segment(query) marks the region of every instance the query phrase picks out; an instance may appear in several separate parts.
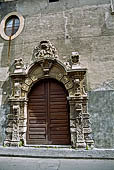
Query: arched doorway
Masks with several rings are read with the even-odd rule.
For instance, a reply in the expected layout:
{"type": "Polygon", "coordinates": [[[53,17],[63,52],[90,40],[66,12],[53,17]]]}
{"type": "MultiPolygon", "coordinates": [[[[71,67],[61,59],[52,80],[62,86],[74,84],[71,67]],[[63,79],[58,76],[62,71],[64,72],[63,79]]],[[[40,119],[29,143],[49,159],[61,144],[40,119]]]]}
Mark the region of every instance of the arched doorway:
{"type": "Polygon", "coordinates": [[[61,83],[54,79],[49,78],[51,79],[44,79],[37,82],[32,88],[28,95],[28,103],[27,130],[27,144],[31,144],[35,145],[40,144],[52,144],[63,145],[70,144],[70,134],[69,109],[69,105],[67,101],[67,92],[65,88],[61,83]]]}
{"type": "Polygon", "coordinates": [[[79,54],[77,52],[73,52],[69,59],[69,62],[66,62],[66,65],[60,61],[56,49],[51,42],[47,41],[41,41],[39,45],[33,49],[33,60],[31,64],[26,68],[22,58],[15,60],[13,64],[9,70],[10,74],[9,83],[11,85],[10,89],[12,89],[8,99],[10,106],[10,111],[7,117],[8,117],[7,126],[5,124],[6,137],[4,143],[8,146],[19,146],[21,140],[24,145],[29,144],[70,144],[74,147],[79,148],[85,148],[87,145],[92,146],[94,142],[91,136],[91,130],[89,118],[89,114],[87,110],[87,94],[85,90],[85,81],[86,73],[87,69],[80,66],[79,58],[79,54]],[[70,132],[71,134],[71,140],[70,137],[70,132]],[[68,106],[69,106],[70,104],[70,110],[68,106]]]}

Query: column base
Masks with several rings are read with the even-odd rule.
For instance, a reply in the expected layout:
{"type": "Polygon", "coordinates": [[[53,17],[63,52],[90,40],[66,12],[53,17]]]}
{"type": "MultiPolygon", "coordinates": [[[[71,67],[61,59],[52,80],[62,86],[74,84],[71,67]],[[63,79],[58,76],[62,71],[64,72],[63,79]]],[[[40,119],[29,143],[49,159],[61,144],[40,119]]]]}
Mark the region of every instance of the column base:
{"type": "Polygon", "coordinates": [[[83,148],[81,149],[86,148],[86,143],[84,141],[83,143],[79,142],[80,143],[76,143],[76,148],[80,149],[83,148]]]}
{"type": "Polygon", "coordinates": [[[13,141],[5,140],[3,145],[6,146],[11,147],[9,146],[15,147],[19,147],[19,142],[21,141],[13,141]]]}

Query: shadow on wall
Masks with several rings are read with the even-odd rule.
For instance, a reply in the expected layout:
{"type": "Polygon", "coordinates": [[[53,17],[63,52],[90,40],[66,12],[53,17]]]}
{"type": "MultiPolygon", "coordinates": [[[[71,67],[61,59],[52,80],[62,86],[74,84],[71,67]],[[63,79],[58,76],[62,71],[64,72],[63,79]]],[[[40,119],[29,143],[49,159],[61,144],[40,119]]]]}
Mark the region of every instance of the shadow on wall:
{"type": "MultiPolygon", "coordinates": [[[[11,42],[5,40],[1,38],[0,39],[0,45],[1,43],[3,44],[3,48],[2,51],[0,51],[2,54],[0,54],[1,58],[0,56],[0,63],[1,61],[0,65],[1,67],[5,67],[9,66],[10,62],[12,62],[14,58],[15,50],[15,41],[11,41],[11,42]]],[[[5,16],[9,13],[16,11],[16,3],[17,3],[16,1],[12,1],[6,2],[3,0],[1,0],[0,3],[0,24],[1,22],[5,16]]]]}
{"type": "Polygon", "coordinates": [[[10,111],[10,108],[8,102],[8,95],[9,97],[11,87],[10,86],[10,80],[8,79],[3,83],[2,87],[1,94],[0,93],[1,97],[0,104],[1,102],[0,111],[0,145],[3,145],[3,142],[5,138],[5,131],[8,119],[8,116],[7,116],[10,111]]]}
{"type": "MultiPolygon", "coordinates": [[[[0,145],[2,145],[5,137],[5,129],[7,122],[6,124],[7,119],[7,115],[9,111],[8,98],[8,96],[10,92],[10,81],[8,78],[6,81],[5,78],[6,77],[8,67],[10,64],[14,59],[15,50],[14,45],[15,41],[13,41],[12,40],[11,45],[9,49],[9,41],[3,40],[5,39],[0,38],[0,43],[1,43],[3,47],[0,52],[0,64],[1,70],[0,75],[1,73],[0,80],[0,112],[0,145]],[[9,52],[9,56],[8,54],[9,52]],[[5,83],[4,81],[5,80],[5,83]]],[[[4,0],[0,0],[0,23],[4,17],[9,13],[16,11],[16,1],[11,1],[7,2],[4,0]]]]}

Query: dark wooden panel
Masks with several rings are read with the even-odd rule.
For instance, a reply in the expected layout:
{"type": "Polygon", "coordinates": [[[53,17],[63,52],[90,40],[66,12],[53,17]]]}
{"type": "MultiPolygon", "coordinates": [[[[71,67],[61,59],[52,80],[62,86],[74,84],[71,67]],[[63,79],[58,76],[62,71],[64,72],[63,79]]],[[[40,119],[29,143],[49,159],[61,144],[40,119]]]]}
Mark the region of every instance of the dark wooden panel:
{"type": "Polygon", "coordinates": [[[43,109],[41,110],[45,110],[47,109],[43,106],[30,106],[32,107],[28,107],[33,110],[37,110],[38,108],[38,110],[43,109]]]}
{"type": "Polygon", "coordinates": [[[51,123],[54,124],[63,124],[64,123],[65,125],[65,122],[67,126],[68,120],[63,120],[59,119],[61,120],[51,120],[51,123]]]}
{"type": "Polygon", "coordinates": [[[62,124],[64,123],[60,124],[52,124],[52,123],[49,125],[51,129],[52,126],[53,128],[62,127],[67,127],[69,125],[66,123],[62,124]]]}
{"type": "Polygon", "coordinates": [[[35,135],[29,135],[30,139],[45,139],[45,135],[37,135],[33,134],[35,135]]]}
{"type": "Polygon", "coordinates": [[[67,135],[68,133],[67,129],[66,131],[51,131],[51,135],[56,135],[54,136],[59,135],[60,135],[59,138],[61,138],[61,135],[67,135]]]}
{"type": "Polygon", "coordinates": [[[66,112],[67,110],[67,108],[52,108],[54,109],[50,109],[50,113],[57,112],[66,112]]]}
{"type": "Polygon", "coordinates": [[[35,120],[37,119],[33,120],[35,119],[30,119],[29,122],[31,124],[46,124],[46,120],[42,120],[41,118],[41,120],[39,119],[35,120]]]}
{"type": "Polygon", "coordinates": [[[53,139],[51,144],[56,145],[69,145],[71,143],[69,142],[70,138],[69,141],[67,136],[67,139],[58,139],[60,140],[56,139],[53,139]]]}
{"type": "Polygon", "coordinates": [[[45,128],[37,128],[35,127],[31,128],[30,126],[29,131],[34,132],[32,131],[39,132],[45,132],[46,131],[45,128]]]}
{"type": "Polygon", "coordinates": [[[32,106],[47,106],[45,105],[46,101],[45,100],[41,102],[37,101],[32,101],[30,104],[29,102],[29,107],[32,106]]]}
{"type": "Polygon", "coordinates": [[[42,109],[29,109],[29,113],[45,113],[46,115],[46,110],[42,109]]]}
{"type": "Polygon", "coordinates": [[[50,138],[55,139],[67,139],[68,137],[68,135],[66,135],[60,134],[62,135],[58,134],[60,135],[55,134],[50,136],[52,137],[50,138]]]}
{"type": "Polygon", "coordinates": [[[51,120],[54,120],[52,119],[57,120],[65,120],[66,119],[66,115],[60,114],[62,115],[53,115],[55,116],[51,115],[51,120]]]}
{"type": "Polygon", "coordinates": [[[44,99],[47,97],[41,96],[30,96],[29,99],[29,103],[34,102],[43,102],[47,99],[44,99]]]}
{"type": "Polygon", "coordinates": [[[50,131],[63,131],[68,130],[68,127],[55,127],[50,129],[52,130],[50,131]]]}
{"type": "Polygon", "coordinates": [[[44,132],[40,131],[42,132],[33,131],[31,132],[30,130],[29,135],[45,135],[45,130],[44,132]]]}
{"type": "Polygon", "coordinates": [[[30,121],[34,120],[38,121],[42,120],[46,120],[46,116],[41,116],[43,117],[39,116],[41,117],[36,116],[38,117],[30,117],[29,121],[30,119],[30,121]]]}
{"type": "Polygon", "coordinates": [[[50,105],[67,105],[67,102],[65,101],[52,101],[51,100],[50,105]]]}
{"type": "Polygon", "coordinates": [[[54,104],[56,105],[50,105],[50,109],[66,109],[66,104],[62,105],[58,105],[54,104]]]}
{"type": "Polygon", "coordinates": [[[35,113],[29,113],[30,117],[46,117],[46,114],[43,112],[39,113],[37,112],[35,113]]]}
{"type": "Polygon", "coordinates": [[[30,127],[33,128],[39,128],[46,127],[46,126],[45,122],[44,124],[29,124],[29,129],[30,127]]]}

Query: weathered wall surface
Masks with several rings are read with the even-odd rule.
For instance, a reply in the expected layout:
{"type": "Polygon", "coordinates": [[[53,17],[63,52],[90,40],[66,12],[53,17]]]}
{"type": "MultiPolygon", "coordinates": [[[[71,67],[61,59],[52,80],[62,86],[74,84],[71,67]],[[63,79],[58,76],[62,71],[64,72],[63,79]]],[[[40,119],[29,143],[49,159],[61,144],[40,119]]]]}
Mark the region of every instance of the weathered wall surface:
{"type": "MultiPolygon", "coordinates": [[[[44,0],[40,2],[35,0],[33,1],[15,1],[11,2],[1,3],[1,20],[8,13],[14,11],[18,11],[24,16],[25,20],[25,24],[23,32],[15,39],[11,41],[10,58],[10,63],[16,58],[22,57],[26,63],[29,63],[32,57],[32,50],[41,40],[48,39],[55,45],[58,50],[61,59],[66,60],[68,56],[70,56],[72,51],[79,51],[83,65],[88,68],[88,86],[89,90],[97,88],[101,86],[105,81],[113,79],[114,55],[114,51],[112,50],[114,47],[113,37],[114,35],[114,17],[111,13],[109,1],[102,1],[98,3],[97,1],[87,1],[86,3],[81,1],[62,1],[54,3],[48,3],[48,1],[44,0]]],[[[8,66],[8,41],[0,39],[0,62],[2,68],[8,66]]]]}
{"type": "Polygon", "coordinates": [[[111,91],[97,91],[89,92],[89,107],[88,109],[91,114],[91,120],[94,139],[95,143],[95,147],[100,148],[114,148],[114,91],[110,90],[111,91]]]}
{"type": "MultiPolygon", "coordinates": [[[[16,11],[20,13],[24,17],[25,21],[24,29],[18,37],[11,41],[10,56],[8,59],[8,54],[9,42],[1,38],[0,39],[0,77],[2,74],[2,78],[0,78],[0,83],[2,91],[8,91],[2,87],[7,76],[7,72],[9,64],[8,61],[10,58],[10,63],[12,63],[14,59],[22,57],[25,63],[29,64],[32,58],[32,52],[34,48],[40,41],[49,39],[55,46],[57,48],[59,56],[61,60],[66,61],[71,54],[72,51],[79,51],[81,58],[81,62],[84,66],[88,68],[87,83],[87,87],[89,91],[89,105],[88,105],[93,125],[92,126],[94,134],[95,142],[96,147],[114,147],[114,143],[112,141],[114,137],[111,135],[114,130],[113,128],[113,124],[108,125],[110,119],[113,123],[114,118],[113,103],[112,105],[113,100],[114,80],[114,40],[114,17],[111,13],[110,4],[110,0],[60,0],[59,2],[49,3],[48,0],[36,1],[38,0],[18,0],[16,1],[14,0],[9,2],[0,1],[0,22],[4,17],[5,15],[11,12],[16,11]],[[110,105],[107,104],[108,98],[111,94],[112,100],[109,97],[110,105]],[[106,124],[106,130],[104,133],[104,121],[106,124]],[[103,102],[106,102],[105,110],[103,106],[103,102]],[[103,121],[107,116],[107,120],[103,121]],[[102,109],[102,116],[100,115],[102,109]],[[96,115],[98,115],[97,120],[96,115]],[[97,88],[97,92],[95,91],[97,88]],[[108,126],[110,127],[108,130],[108,126]]],[[[1,108],[4,106],[5,95],[1,96],[1,108]]],[[[2,110],[0,114],[4,114],[2,110]]]]}

